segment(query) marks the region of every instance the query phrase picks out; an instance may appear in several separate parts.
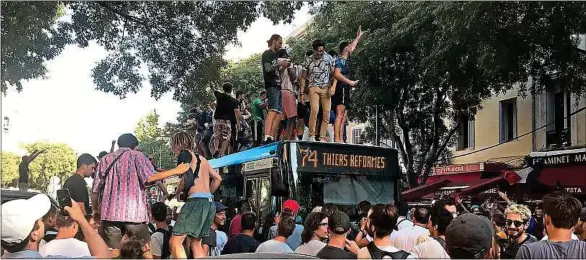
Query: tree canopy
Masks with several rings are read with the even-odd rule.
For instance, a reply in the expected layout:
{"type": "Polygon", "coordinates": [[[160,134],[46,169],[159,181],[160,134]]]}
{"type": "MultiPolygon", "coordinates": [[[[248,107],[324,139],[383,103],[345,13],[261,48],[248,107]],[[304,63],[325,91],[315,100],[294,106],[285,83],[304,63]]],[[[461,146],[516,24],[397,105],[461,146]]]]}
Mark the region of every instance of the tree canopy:
{"type": "Polygon", "coordinates": [[[2,187],[6,187],[10,185],[16,186],[18,177],[19,177],[18,167],[21,160],[21,156],[11,152],[3,151],[1,153],[2,164],[1,162],[2,180],[2,187]]]}
{"type": "Polygon", "coordinates": [[[93,40],[108,51],[108,56],[97,64],[92,73],[96,89],[123,97],[130,93],[136,93],[142,86],[143,77],[138,70],[144,66],[148,69],[148,80],[152,87],[151,95],[158,99],[165,93],[174,90],[174,98],[178,100],[189,99],[193,92],[203,91],[200,86],[214,80],[225,63],[222,58],[226,45],[237,40],[237,30],[244,30],[261,15],[276,23],[281,21],[291,22],[295,11],[302,7],[303,2],[273,1],[252,2],[228,1],[189,1],[95,2],[75,1],[71,2],[2,2],[2,92],[13,84],[20,92],[22,80],[45,77],[46,69],[43,63],[57,56],[67,44],[73,43],[80,47],[86,47],[93,40]],[[57,18],[61,17],[64,9],[71,20],[63,19],[58,22],[57,18]]]}
{"type": "Polygon", "coordinates": [[[31,188],[45,192],[46,192],[51,177],[56,176],[60,178],[63,184],[65,179],[75,173],[77,157],[76,153],[69,145],[62,143],[52,143],[45,141],[40,141],[30,144],[25,144],[24,147],[29,155],[34,151],[46,150],[46,152],[38,156],[29,166],[30,173],[29,178],[31,188]]]}
{"type": "MultiPolygon", "coordinates": [[[[402,158],[410,185],[415,186],[425,181],[433,166],[440,161],[446,161],[446,148],[453,144],[459,128],[481,108],[481,101],[518,85],[523,93],[543,90],[544,86],[538,82],[554,72],[564,89],[579,94],[586,90],[586,61],[584,52],[578,49],[575,35],[586,32],[586,5],[579,2],[331,2],[321,8],[303,36],[288,42],[294,49],[293,53],[297,59],[309,49],[313,40],[320,39],[325,41],[327,50],[336,49],[340,41],[353,39],[360,24],[365,33],[355,52],[350,58],[352,72],[361,83],[353,93],[353,104],[372,104],[371,106],[353,106],[351,116],[362,122],[372,121],[374,117],[374,104],[381,107],[381,136],[395,142],[402,158]],[[527,85],[529,77],[538,84],[527,85]]],[[[368,137],[373,137],[371,126],[368,137]]]]}
{"type": "Polygon", "coordinates": [[[154,158],[157,167],[165,169],[172,169],[175,165],[175,158],[170,148],[169,141],[170,133],[163,127],[159,125],[159,116],[154,109],[144,118],[139,121],[134,132],[139,142],[139,148],[146,156],[154,158]]]}

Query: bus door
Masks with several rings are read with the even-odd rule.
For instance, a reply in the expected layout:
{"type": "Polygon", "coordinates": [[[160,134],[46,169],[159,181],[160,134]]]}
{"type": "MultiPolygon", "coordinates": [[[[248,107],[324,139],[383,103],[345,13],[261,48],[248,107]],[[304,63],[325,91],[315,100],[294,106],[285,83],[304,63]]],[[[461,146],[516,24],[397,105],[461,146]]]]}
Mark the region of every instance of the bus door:
{"type": "Polygon", "coordinates": [[[270,182],[270,176],[267,172],[267,174],[247,176],[244,177],[245,183],[244,191],[245,197],[249,202],[253,212],[256,213],[258,226],[262,226],[264,219],[271,211],[273,201],[270,190],[271,185],[270,182]]]}

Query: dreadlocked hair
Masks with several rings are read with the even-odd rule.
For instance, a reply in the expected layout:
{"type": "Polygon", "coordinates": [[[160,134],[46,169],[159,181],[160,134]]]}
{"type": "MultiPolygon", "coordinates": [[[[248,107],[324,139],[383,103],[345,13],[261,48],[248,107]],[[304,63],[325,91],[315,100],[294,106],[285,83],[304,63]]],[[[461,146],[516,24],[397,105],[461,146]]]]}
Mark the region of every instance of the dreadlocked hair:
{"type": "Polygon", "coordinates": [[[193,150],[194,144],[194,140],[192,136],[186,132],[185,131],[181,131],[174,134],[171,138],[171,146],[179,148],[181,150],[193,150]]]}

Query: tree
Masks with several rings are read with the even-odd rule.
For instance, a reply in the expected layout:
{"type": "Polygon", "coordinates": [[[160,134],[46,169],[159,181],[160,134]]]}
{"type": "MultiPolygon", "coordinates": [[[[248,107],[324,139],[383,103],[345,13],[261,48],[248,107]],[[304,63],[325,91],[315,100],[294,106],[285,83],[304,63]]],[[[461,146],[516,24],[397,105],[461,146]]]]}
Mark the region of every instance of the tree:
{"type": "Polygon", "coordinates": [[[42,77],[46,75],[46,68],[44,62],[53,58],[60,54],[66,44],[70,43],[70,38],[61,31],[53,27],[64,13],[64,5],[57,1],[32,2],[9,2],[5,1],[1,3],[2,28],[1,37],[2,42],[1,47],[1,73],[2,77],[1,82],[1,90],[4,94],[10,85],[14,85],[17,91],[22,91],[22,81],[42,77]]]}
{"type": "Polygon", "coordinates": [[[229,82],[233,84],[236,90],[240,90],[249,95],[254,95],[264,88],[264,81],[262,77],[261,58],[262,53],[257,53],[236,63],[230,63],[226,69],[222,71],[222,75],[223,81],[229,82]]]}
{"type": "Polygon", "coordinates": [[[24,147],[29,155],[32,151],[46,150],[46,152],[38,156],[29,166],[30,173],[29,173],[30,188],[46,192],[51,177],[56,176],[60,178],[62,182],[76,171],[76,166],[77,156],[74,150],[66,144],[62,143],[50,143],[46,141],[41,141],[30,144],[25,144],[24,147]]]}
{"type": "Polygon", "coordinates": [[[13,184],[17,180],[19,176],[18,167],[21,160],[21,157],[14,153],[2,151],[1,155],[2,161],[1,167],[2,175],[2,187],[7,187],[13,184]]]}
{"type": "MultiPolygon", "coordinates": [[[[397,143],[410,185],[415,186],[425,182],[433,166],[440,161],[446,161],[445,149],[455,141],[454,137],[467,118],[472,119],[479,109],[482,100],[510,89],[516,84],[522,85],[521,91],[528,91],[524,87],[529,78],[538,79],[544,74],[540,71],[555,71],[568,90],[579,94],[586,89],[584,70],[586,66],[583,52],[576,48],[577,41],[571,36],[586,31],[586,4],[572,2],[337,2],[324,5],[309,27],[305,36],[292,42],[296,55],[301,55],[310,45],[311,40],[319,38],[325,40],[327,49],[334,48],[341,40],[353,38],[359,24],[366,33],[351,59],[355,76],[361,81],[358,89],[353,92],[353,103],[378,105],[381,109],[381,134],[397,143]],[[339,21],[353,21],[344,25],[339,21]]],[[[373,106],[355,106],[352,110],[353,116],[364,122],[374,118],[373,106]]],[[[536,84],[529,91],[543,90],[543,85],[536,84]]]]}
{"type": "Polygon", "coordinates": [[[97,89],[117,95],[123,98],[129,93],[136,93],[142,86],[143,76],[138,72],[141,66],[148,67],[148,80],[152,86],[151,95],[159,99],[164,93],[174,90],[174,98],[178,100],[188,100],[194,89],[201,91],[201,86],[217,79],[218,71],[226,63],[221,59],[227,44],[237,41],[237,30],[246,28],[260,16],[263,15],[276,23],[280,21],[291,22],[295,11],[302,7],[303,2],[274,2],[270,1],[256,2],[196,1],[181,2],[175,1],[143,2],[86,2],[80,1],[49,4],[42,2],[10,2],[2,3],[2,16],[3,28],[11,28],[1,35],[3,42],[2,57],[3,77],[2,82],[3,92],[8,83],[17,85],[17,90],[21,89],[20,82],[25,79],[42,77],[45,73],[42,63],[59,54],[65,44],[72,42],[81,47],[86,47],[93,40],[106,49],[109,55],[97,64],[92,73],[97,89]],[[56,24],[55,19],[59,5],[64,5],[71,14],[71,21],[56,24]],[[52,34],[59,38],[56,44],[48,40],[36,40],[36,36],[51,38],[52,34]],[[27,39],[33,39],[31,44],[37,48],[24,49],[17,45],[28,43],[27,39]],[[24,50],[9,56],[3,55],[5,50],[24,50]],[[32,21],[33,26],[30,32],[25,29],[31,24],[20,21],[32,21]],[[19,67],[24,67],[27,73],[15,72],[19,67]],[[45,47],[46,42],[55,47],[45,47]],[[28,58],[30,62],[20,66],[28,58]],[[42,68],[30,72],[30,68],[42,68]],[[52,51],[48,54],[44,51],[48,49],[52,51]],[[7,42],[4,39],[16,39],[7,42]]]}
{"type": "Polygon", "coordinates": [[[154,109],[144,118],[139,120],[134,132],[139,142],[139,148],[146,156],[154,158],[157,167],[165,169],[172,169],[175,165],[175,158],[170,147],[169,142],[170,133],[163,128],[159,126],[159,116],[154,109]]]}

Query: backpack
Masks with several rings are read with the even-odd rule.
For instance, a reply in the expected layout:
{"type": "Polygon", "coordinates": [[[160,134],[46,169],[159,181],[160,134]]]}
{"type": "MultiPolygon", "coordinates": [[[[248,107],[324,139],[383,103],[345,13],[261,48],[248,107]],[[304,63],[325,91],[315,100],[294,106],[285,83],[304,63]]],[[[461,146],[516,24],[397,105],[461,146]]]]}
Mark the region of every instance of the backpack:
{"type": "Polygon", "coordinates": [[[184,181],[183,197],[185,198],[184,201],[188,197],[189,191],[194,184],[195,183],[195,179],[199,177],[199,173],[201,162],[201,160],[198,154],[194,154],[196,158],[197,162],[195,171],[194,172],[191,168],[183,175],[184,181]]]}
{"type": "Polygon", "coordinates": [[[172,233],[172,227],[169,227],[169,230],[166,230],[161,228],[157,229],[154,233],[160,232],[164,235],[162,248],[161,253],[161,259],[169,259],[171,255],[169,243],[172,233]]]}
{"type": "Polygon", "coordinates": [[[381,259],[386,256],[388,256],[392,258],[393,259],[405,259],[410,255],[408,252],[401,250],[392,253],[387,251],[382,250],[375,245],[374,242],[372,242],[368,244],[367,248],[372,259],[381,259]]]}

